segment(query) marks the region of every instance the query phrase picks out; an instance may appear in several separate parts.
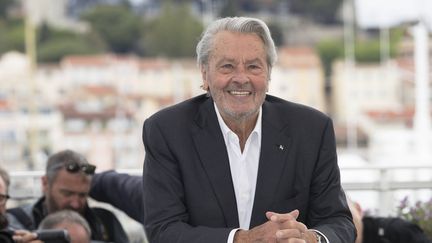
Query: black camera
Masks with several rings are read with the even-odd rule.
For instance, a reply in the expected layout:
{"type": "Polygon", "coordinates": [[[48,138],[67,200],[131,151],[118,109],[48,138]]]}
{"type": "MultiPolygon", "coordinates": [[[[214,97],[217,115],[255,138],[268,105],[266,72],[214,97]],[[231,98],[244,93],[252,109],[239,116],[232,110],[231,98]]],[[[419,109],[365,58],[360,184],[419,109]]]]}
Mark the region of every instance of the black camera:
{"type": "Polygon", "coordinates": [[[13,231],[7,230],[0,230],[0,242],[3,243],[13,243],[15,242],[12,237],[13,233],[13,231]]]}
{"type": "MultiPolygon", "coordinates": [[[[37,234],[37,239],[42,241],[45,243],[70,243],[70,239],[69,235],[67,231],[63,229],[49,229],[45,230],[39,230],[34,232],[37,234]]],[[[13,243],[15,242],[12,237],[14,233],[12,230],[1,230],[0,233],[0,243],[13,243]]]]}
{"type": "Polygon", "coordinates": [[[43,230],[39,230],[34,232],[37,234],[37,239],[42,241],[45,243],[68,243],[70,242],[70,238],[68,232],[64,229],[47,229],[43,230]]]}

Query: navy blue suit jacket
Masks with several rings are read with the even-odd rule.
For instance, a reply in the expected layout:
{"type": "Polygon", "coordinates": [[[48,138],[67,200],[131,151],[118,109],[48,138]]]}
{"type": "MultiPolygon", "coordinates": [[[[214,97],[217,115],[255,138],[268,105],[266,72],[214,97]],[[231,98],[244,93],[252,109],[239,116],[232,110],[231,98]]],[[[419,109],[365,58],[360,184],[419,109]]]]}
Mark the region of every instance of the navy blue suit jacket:
{"type": "Polygon", "coordinates": [[[89,195],[94,199],[98,201],[108,203],[117,208],[125,212],[128,216],[141,223],[143,222],[143,200],[142,196],[143,190],[142,176],[133,176],[123,173],[118,173],[111,170],[95,174],[92,179],[91,187],[89,195]]]}
{"type": "MultiPolygon", "coordinates": [[[[231,229],[239,227],[238,214],[227,152],[222,133],[217,120],[212,98],[201,95],[158,112],[144,122],[143,133],[143,140],[146,152],[143,171],[144,195],[144,223],[150,242],[154,243],[179,242],[200,242],[217,243],[226,242],[231,229]]],[[[266,211],[286,213],[296,209],[300,210],[299,220],[308,226],[324,233],[332,243],[347,243],[354,242],[355,230],[341,185],[336,152],[334,133],[331,119],[322,113],[310,108],[267,95],[266,99],[262,107],[262,138],[256,189],[250,228],[267,222],[265,215],[266,211]]]]}

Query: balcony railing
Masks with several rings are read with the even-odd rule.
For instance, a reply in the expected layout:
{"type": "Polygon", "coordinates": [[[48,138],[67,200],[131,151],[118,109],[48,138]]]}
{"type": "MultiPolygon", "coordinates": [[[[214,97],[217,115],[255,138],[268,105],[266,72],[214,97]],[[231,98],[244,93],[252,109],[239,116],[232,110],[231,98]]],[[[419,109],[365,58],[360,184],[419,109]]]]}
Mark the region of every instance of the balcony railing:
{"type": "MultiPolygon", "coordinates": [[[[341,167],[341,175],[342,185],[348,195],[354,200],[358,201],[365,208],[372,208],[378,215],[388,215],[392,214],[403,197],[408,196],[412,202],[419,200],[427,200],[432,198],[432,165],[383,166],[372,166],[341,167]]],[[[33,199],[38,197],[42,194],[40,177],[45,173],[42,171],[24,171],[22,172],[11,172],[11,184],[10,193],[15,203],[19,203],[24,200],[33,199]]],[[[142,171],[140,168],[135,170],[119,170],[119,172],[128,173],[134,175],[141,175],[142,171]]]]}

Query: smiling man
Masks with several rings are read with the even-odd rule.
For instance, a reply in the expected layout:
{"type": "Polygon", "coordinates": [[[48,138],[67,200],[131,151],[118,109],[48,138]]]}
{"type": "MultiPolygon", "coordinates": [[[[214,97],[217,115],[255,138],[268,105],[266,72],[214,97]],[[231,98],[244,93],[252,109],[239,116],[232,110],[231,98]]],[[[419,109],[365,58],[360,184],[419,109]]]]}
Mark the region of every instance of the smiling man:
{"type": "Polygon", "coordinates": [[[244,242],[354,243],[355,230],[340,181],[332,122],[330,118],[317,110],[267,95],[272,68],[277,58],[274,44],[266,24],[259,19],[240,17],[219,19],[208,26],[197,46],[197,60],[202,74],[203,86],[207,93],[160,111],[145,121],[143,129],[143,140],[146,152],[143,174],[144,225],[151,243],[179,242],[205,242],[209,243],[244,242]]]}

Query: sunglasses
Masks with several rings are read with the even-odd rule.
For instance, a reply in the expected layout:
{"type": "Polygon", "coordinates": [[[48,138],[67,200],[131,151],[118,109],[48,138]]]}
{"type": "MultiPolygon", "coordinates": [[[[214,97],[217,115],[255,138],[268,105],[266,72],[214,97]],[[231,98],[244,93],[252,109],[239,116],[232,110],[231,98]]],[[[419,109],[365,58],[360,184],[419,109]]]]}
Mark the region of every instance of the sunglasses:
{"type": "Polygon", "coordinates": [[[65,165],[66,170],[71,173],[76,173],[81,171],[82,172],[88,175],[93,175],[95,172],[96,166],[89,164],[82,164],[75,162],[70,162],[65,165]]]}

